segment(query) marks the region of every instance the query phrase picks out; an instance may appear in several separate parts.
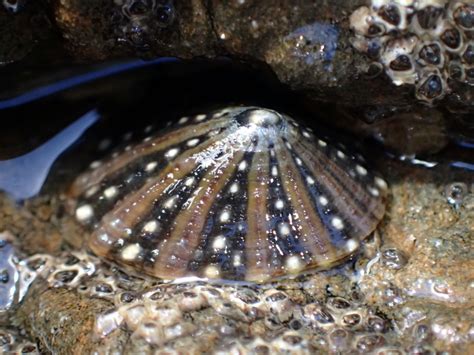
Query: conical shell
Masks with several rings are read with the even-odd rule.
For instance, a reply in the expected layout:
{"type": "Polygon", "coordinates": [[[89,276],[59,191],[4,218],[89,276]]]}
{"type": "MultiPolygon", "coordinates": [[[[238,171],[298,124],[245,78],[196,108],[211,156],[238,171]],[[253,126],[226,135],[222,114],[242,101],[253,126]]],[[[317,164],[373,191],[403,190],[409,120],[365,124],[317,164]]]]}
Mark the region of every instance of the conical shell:
{"type": "Polygon", "coordinates": [[[79,176],[71,189],[76,205],[75,213],[78,220],[92,228],[88,245],[95,254],[159,278],[172,279],[188,276],[261,282],[281,276],[298,274],[309,269],[331,267],[356,251],[362,240],[374,230],[385,213],[386,182],[369,171],[362,157],[350,153],[337,144],[323,138],[303,127],[287,116],[268,109],[253,107],[234,107],[203,115],[182,118],[164,131],[118,153],[79,176]]]}

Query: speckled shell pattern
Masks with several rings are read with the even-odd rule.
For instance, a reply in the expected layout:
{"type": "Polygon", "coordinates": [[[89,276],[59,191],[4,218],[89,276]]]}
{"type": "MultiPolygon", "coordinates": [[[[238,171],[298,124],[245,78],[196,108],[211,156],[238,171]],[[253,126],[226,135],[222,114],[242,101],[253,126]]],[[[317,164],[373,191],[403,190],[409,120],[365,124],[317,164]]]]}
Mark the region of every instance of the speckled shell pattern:
{"type": "Polygon", "coordinates": [[[192,276],[205,278],[262,282],[283,276],[294,276],[310,269],[328,268],[338,264],[357,250],[362,240],[373,232],[384,214],[387,186],[384,180],[370,172],[362,156],[348,152],[344,146],[319,136],[289,117],[272,110],[255,107],[231,107],[205,114],[181,118],[162,131],[113,154],[110,158],[94,164],[74,182],[71,191],[77,219],[92,230],[87,246],[97,255],[158,278],[171,279],[192,276]]]}

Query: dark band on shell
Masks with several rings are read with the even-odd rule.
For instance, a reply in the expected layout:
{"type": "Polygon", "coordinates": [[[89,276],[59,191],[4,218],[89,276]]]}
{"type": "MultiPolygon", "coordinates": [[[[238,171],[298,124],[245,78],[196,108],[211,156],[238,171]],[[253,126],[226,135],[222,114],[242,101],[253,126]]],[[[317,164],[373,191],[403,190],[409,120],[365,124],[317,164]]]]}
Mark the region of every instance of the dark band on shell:
{"type": "Polygon", "coordinates": [[[309,269],[331,267],[355,252],[363,239],[373,231],[385,213],[386,183],[368,170],[362,158],[347,151],[341,145],[322,138],[287,116],[271,110],[254,107],[233,107],[203,115],[182,118],[160,134],[152,136],[93,167],[76,180],[72,188],[72,195],[76,202],[75,214],[78,220],[93,229],[88,245],[98,255],[156,277],[170,279],[188,276],[251,281],[263,281],[281,276],[298,274],[309,269]]]}

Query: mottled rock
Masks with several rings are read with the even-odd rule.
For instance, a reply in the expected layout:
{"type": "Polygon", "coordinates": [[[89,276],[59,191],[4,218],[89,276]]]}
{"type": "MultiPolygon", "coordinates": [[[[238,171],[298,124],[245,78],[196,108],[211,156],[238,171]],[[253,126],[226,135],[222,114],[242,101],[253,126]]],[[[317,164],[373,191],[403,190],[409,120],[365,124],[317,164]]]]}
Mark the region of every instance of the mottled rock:
{"type": "MultiPolygon", "coordinates": [[[[354,23],[354,13],[363,19],[360,9],[368,9],[369,1],[347,1],[343,0],[317,2],[297,0],[282,2],[253,1],[206,1],[195,0],[183,3],[170,0],[120,0],[114,1],[66,0],[51,2],[54,19],[71,52],[78,58],[91,61],[134,55],[148,58],[169,55],[187,58],[202,56],[213,58],[223,55],[269,66],[283,83],[312,100],[321,100],[359,107],[370,105],[401,106],[414,105],[419,101],[431,104],[445,103],[458,111],[472,112],[474,103],[474,88],[469,81],[471,52],[468,43],[459,61],[462,65],[462,78],[449,83],[443,79],[457,75],[448,71],[452,66],[447,66],[448,75],[427,71],[406,82],[393,80],[391,73],[398,70],[406,71],[407,62],[411,67],[417,58],[404,60],[397,57],[394,64],[385,63],[380,52],[386,41],[376,41],[354,23]],[[417,89],[415,96],[414,84],[417,89]]],[[[419,44],[421,60],[435,60],[436,49],[419,44]]],[[[470,31],[460,24],[461,31],[469,36],[470,31]]],[[[450,7],[447,11],[455,23],[454,13],[450,7]]],[[[390,21],[391,13],[379,15],[390,21]]],[[[383,53],[397,52],[394,48],[383,53]]],[[[452,0],[454,10],[458,2],[452,0]]],[[[424,68],[424,62],[418,66],[424,68]]]]}

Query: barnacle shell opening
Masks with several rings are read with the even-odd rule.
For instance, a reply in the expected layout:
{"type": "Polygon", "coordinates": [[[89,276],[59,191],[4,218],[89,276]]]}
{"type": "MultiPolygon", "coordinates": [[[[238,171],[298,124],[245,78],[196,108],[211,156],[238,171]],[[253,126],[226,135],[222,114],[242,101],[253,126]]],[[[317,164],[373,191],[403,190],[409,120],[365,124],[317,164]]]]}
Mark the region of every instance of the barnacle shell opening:
{"type": "Polygon", "coordinates": [[[350,17],[350,25],[354,32],[353,45],[358,51],[363,52],[383,65],[386,73],[395,85],[411,84],[416,86],[416,96],[420,101],[430,104],[441,99],[451,90],[450,85],[456,82],[474,86],[474,72],[472,68],[474,61],[474,44],[473,39],[474,17],[474,5],[472,1],[444,0],[372,0],[370,6],[363,6],[355,10],[350,17]]]}
{"type": "Polygon", "coordinates": [[[374,230],[384,214],[387,185],[383,179],[372,174],[361,157],[346,150],[344,146],[319,136],[287,116],[272,110],[256,107],[232,107],[209,113],[179,119],[166,130],[114,154],[110,159],[94,163],[90,170],[78,177],[72,187],[76,218],[92,230],[87,246],[98,255],[156,277],[170,279],[191,276],[210,278],[261,282],[278,277],[296,275],[310,269],[331,267],[355,252],[362,240],[374,230]]]}

